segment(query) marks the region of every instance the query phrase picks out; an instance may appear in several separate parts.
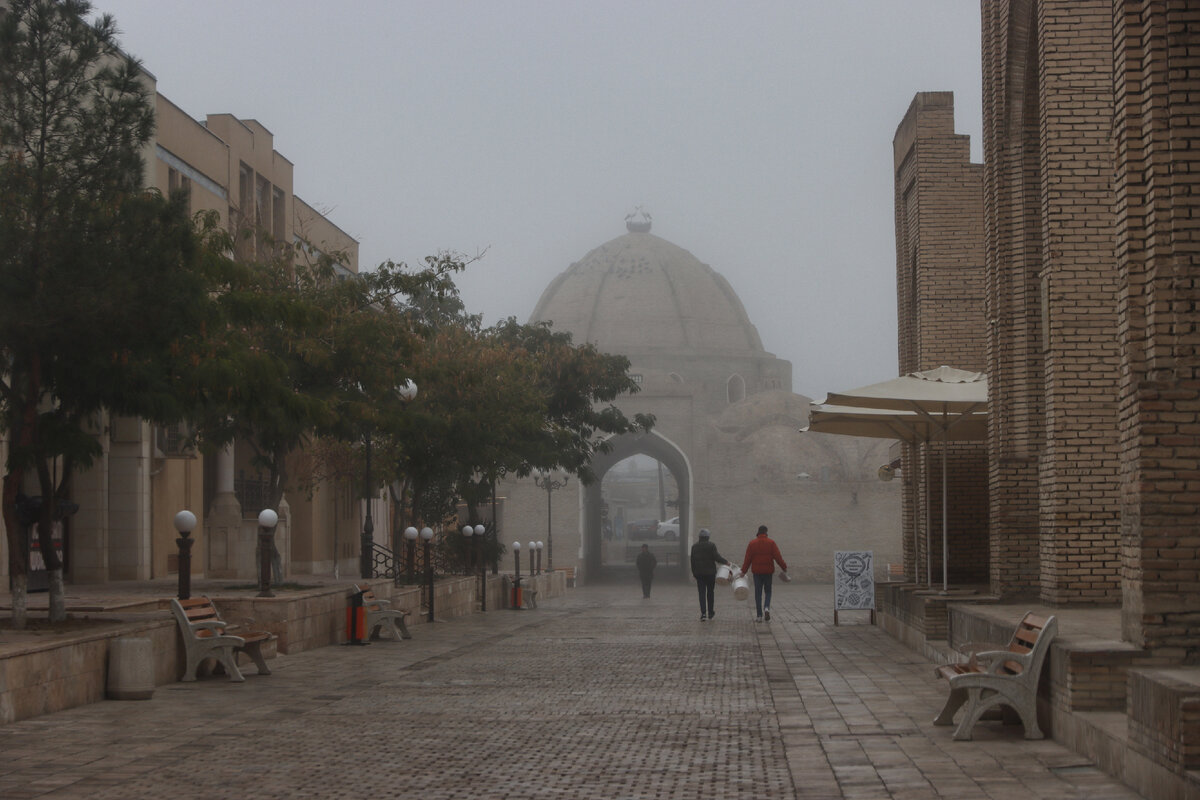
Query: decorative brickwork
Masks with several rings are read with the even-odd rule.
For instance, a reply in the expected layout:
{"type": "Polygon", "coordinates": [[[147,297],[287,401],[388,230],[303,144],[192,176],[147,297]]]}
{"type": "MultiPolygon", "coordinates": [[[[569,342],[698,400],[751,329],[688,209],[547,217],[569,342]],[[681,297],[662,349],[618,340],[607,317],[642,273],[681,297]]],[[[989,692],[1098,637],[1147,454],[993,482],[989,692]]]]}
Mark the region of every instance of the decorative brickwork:
{"type": "MultiPolygon", "coordinates": [[[[970,163],[969,137],[955,134],[953,95],[948,92],[917,93],[893,138],[900,374],[948,366],[980,372],[984,370],[982,166],[970,163]]],[[[942,581],[942,446],[947,448],[947,472],[949,579],[956,583],[986,582],[988,574],[986,455],[983,442],[906,446],[901,467],[905,478],[903,529],[906,573],[922,583],[942,581]]]]}
{"type": "Polygon", "coordinates": [[[1196,42],[1200,40],[1200,6],[1188,1],[1130,2],[1114,5],[1115,113],[1113,118],[1116,209],[1116,258],[1121,280],[1119,299],[1121,356],[1120,409],[1122,460],[1122,570],[1124,579],[1123,634],[1142,646],[1180,651],[1187,663],[1200,664],[1200,368],[1200,139],[1195,122],[1200,111],[1200,65],[1196,42]]]}
{"type": "Polygon", "coordinates": [[[1114,602],[1120,597],[1117,404],[1117,275],[1114,262],[1111,126],[1111,0],[1011,0],[983,3],[984,123],[988,350],[991,498],[991,579],[993,590],[1005,596],[1036,593],[1046,602],[1114,602]]]}

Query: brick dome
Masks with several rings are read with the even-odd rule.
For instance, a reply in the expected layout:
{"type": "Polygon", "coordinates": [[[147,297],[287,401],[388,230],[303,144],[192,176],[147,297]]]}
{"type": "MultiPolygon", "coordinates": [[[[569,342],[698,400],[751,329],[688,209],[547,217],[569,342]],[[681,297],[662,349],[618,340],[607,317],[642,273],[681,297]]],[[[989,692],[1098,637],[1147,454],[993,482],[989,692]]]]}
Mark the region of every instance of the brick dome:
{"type": "Polygon", "coordinates": [[[648,220],[628,222],[629,232],[592,250],[554,279],[544,291],[530,320],[552,322],[556,330],[571,331],[576,342],[591,342],[604,351],[629,355],[669,353],[688,356],[764,356],[761,338],[728,280],[684,249],[650,233],[648,220]]]}

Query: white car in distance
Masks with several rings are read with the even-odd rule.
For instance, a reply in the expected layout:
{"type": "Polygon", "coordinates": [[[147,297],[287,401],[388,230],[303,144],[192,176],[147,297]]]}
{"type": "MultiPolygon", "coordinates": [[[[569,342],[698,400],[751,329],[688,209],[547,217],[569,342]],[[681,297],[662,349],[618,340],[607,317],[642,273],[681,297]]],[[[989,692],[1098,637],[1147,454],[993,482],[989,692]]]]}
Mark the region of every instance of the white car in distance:
{"type": "Polygon", "coordinates": [[[680,534],[679,516],[658,523],[656,534],[657,538],[673,541],[678,539],[680,534]]]}

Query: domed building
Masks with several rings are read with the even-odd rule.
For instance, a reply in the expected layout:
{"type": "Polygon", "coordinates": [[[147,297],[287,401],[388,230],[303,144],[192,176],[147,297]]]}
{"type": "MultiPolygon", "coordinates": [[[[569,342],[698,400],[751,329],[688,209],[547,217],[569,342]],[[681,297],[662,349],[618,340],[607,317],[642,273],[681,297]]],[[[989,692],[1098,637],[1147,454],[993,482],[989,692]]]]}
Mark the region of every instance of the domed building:
{"type": "Polygon", "coordinates": [[[567,491],[556,491],[549,502],[533,481],[512,482],[501,488],[505,496],[503,529],[555,540],[554,566],[575,565],[589,579],[628,570],[641,544],[649,544],[659,558],[659,571],[686,573],[687,553],[700,528],[709,528],[723,555],[739,564],[745,545],[759,524],[768,525],[796,574],[812,578],[830,578],[835,549],[876,549],[876,562],[900,561],[899,493],[876,479],[877,467],[889,461],[888,443],[798,433],[808,420],[809,398],[791,393],[792,365],[767,351],[735,290],[722,275],[684,249],[651,233],[651,218],[640,211],[626,218],[627,233],[592,250],[548,284],[531,316],[604,351],[626,355],[642,391],[617,400],[623,413],[653,413],[657,422],[650,434],[615,437],[612,452],[597,456],[592,467],[599,479],[589,487],[572,480],[567,491]],[[679,534],[666,525],[659,534],[638,524],[677,517],[679,534]]]}

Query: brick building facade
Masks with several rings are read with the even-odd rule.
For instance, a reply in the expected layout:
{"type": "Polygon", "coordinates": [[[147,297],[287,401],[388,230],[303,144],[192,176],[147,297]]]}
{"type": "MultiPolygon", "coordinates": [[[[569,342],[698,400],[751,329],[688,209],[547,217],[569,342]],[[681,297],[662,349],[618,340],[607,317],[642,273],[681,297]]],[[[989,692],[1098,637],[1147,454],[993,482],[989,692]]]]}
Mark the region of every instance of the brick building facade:
{"type": "MultiPolygon", "coordinates": [[[[984,370],[982,166],[970,163],[969,137],[955,134],[953,94],[946,92],[917,93],[893,139],[900,374],[946,366],[973,371],[984,370]]],[[[941,574],[942,552],[942,447],[947,448],[947,514],[949,579],[956,583],[986,583],[988,579],[988,525],[987,462],[984,442],[905,446],[902,463],[905,573],[923,584],[936,583],[941,574]]]]}
{"type": "Polygon", "coordinates": [[[988,343],[989,347],[992,589],[1004,595],[1038,594],[1045,603],[1122,602],[1124,636],[1141,647],[1174,648],[1190,662],[1200,661],[1200,626],[1185,609],[1200,607],[1200,540],[1196,525],[1198,483],[1196,339],[1196,243],[1200,236],[1195,197],[1197,134],[1186,122],[1200,102],[1200,69],[1187,43],[1200,30],[1200,9],[1186,2],[1012,0],[983,5],[984,120],[988,343]]]}

